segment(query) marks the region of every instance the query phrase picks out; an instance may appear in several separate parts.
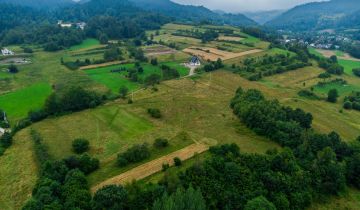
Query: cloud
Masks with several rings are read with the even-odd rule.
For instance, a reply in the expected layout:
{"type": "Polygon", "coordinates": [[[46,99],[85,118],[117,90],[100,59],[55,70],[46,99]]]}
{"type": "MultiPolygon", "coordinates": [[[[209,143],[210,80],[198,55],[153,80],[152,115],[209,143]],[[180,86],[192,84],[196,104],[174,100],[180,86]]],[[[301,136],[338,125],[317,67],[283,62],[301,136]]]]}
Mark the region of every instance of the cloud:
{"type": "Polygon", "coordinates": [[[175,2],[183,4],[202,5],[210,9],[217,9],[226,11],[230,12],[253,11],[260,11],[282,9],[288,9],[297,5],[305,3],[317,1],[322,1],[320,0],[172,0],[175,2]]]}

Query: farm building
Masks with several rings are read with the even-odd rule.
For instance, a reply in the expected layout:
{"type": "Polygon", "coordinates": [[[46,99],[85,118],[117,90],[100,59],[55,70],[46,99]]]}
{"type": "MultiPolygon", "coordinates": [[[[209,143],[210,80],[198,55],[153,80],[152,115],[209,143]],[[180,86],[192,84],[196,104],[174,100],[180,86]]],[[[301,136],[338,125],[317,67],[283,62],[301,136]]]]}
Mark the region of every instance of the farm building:
{"type": "Polygon", "coordinates": [[[200,59],[196,56],[192,56],[194,57],[191,57],[189,64],[192,66],[200,66],[201,64],[200,59]]]}
{"type": "Polygon", "coordinates": [[[14,52],[6,48],[5,48],[1,50],[1,52],[3,56],[14,55],[14,52]]]}
{"type": "Polygon", "coordinates": [[[68,28],[72,27],[72,23],[64,23],[64,22],[60,20],[59,22],[58,20],[58,25],[62,27],[63,28],[68,28]]]}

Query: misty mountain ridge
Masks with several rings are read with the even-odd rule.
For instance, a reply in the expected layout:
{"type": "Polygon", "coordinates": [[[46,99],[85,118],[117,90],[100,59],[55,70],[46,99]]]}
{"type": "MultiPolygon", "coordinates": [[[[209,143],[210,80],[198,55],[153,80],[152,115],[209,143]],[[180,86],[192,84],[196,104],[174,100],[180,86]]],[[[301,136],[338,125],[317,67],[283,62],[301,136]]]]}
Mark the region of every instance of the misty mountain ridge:
{"type": "MultiPolygon", "coordinates": [[[[266,27],[267,26],[277,29],[298,31],[319,30],[329,28],[337,28],[342,27],[340,23],[348,18],[348,16],[357,17],[353,15],[360,10],[360,2],[357,0],[331,0],[333,1],[322,2],[318,2],[310,3],[294,7],[276,18],[266,23],[266,27]]],[[[353,24],[349,23],[348,24],[351,28],[353,24]]]]}

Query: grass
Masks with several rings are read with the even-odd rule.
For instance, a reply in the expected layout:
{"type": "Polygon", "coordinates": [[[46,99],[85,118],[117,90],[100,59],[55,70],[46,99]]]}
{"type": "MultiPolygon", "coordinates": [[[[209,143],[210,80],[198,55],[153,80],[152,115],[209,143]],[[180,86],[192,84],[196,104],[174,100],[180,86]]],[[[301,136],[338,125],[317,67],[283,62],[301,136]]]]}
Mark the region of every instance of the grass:
{"type": "Polygon", "coordinates": [[[90,154],[100,159],[101,165],[100,169],[88,177],[91,184],[95,184],[138,165],[134,164],[125,169],[116,167],[116,157],[119,152],[123,152],[132,145],[145,142],[151,143],[157,138],[161,137],[169,139],[171,147],[162,151],[153,150],[153,155],[150,159],[156,158],[182,148],[190,144],[194,141],[198,141],[212,145],[219,143],[237,143],[243,152],[253,153],[258,152],[262,153],[271,148],[279,148],[276,144],[264,138],[258,136],[243,125],[234,117],[228,104],[240,82],[240,77],[233,81],[233,74],[215,75],[213,81],[208,87],[207,83],[208,78],[204,77],[194,81],[190,79],[173,80],[164,82],[158,86],[159,91],[153,92],[149,89],[141,91],[134,95],[134,104],[128,104],[120,100],[95,109],[88,110],[57,118],[48,119],[31,126],[39,131],[53,156],[60,159],[72,154],[71,147],[72,140],[76,138],[85,138],[89,140],[91,147],[90,154]],[[147,113],[147,108],[157,108],[161,110],[163,118],[159,120],[152,119],[147,113]],[[184,142],[178,137],[185,134],[189,140],[184,142]]]}
{"type": "Polygon", "coordinates": [[[357,87],[350,84],[344,84],[334,83],[330,83],[323,86],[317,86],[319,85],[314,86],[314,91],[321,94],[326,95],[327,95],[330,90],[332,89],[336,89],[340,95],[348,94],[352,92],[353,91],[359,91],[360,89],[357,87]]]}
{"type": "Polygon", "coordinates": [[[334,196],[330,198],[324,202],[318,202],[313,204],[308,210],[358,210],[360,206],[360,191],[355,189],[349,188],[351,189],[347,189],[347,192],[343,193],[342,194],[338,196],[334,196]]]}
{"type": "MultiPolygon", "coordinates": [[[[130,91],[138,89],[142,85],[136,82],[131,82],[127,77],[126,79],[127,73],[126,71],[113,73],[111,70],[118,69],[122,67],[128,69],[135,68],[135,64],[125,64],[121,65],[117,65],[87,70],[85,70],[86,74],[90,76],[93,80],[104,85],[108,88],[115,93],[117,93],[120,87],[124,86],[128,87],[130,91]]],[[[156,66],[146,63],[142,63],[141,65],[144,69],[144,73],[138,75],[141,82],[149,75],[154,74],[162,75],[160,66],[163,64],[173,68],[177,69],[181,76],[185,76],[188,75],[189,69],[176,62],[164,62],[156,66]]]]}
{"type": "Polygon", "coordinates": [[[76,51],[77,50],[89,48],[99,45],[100,43],[97,39],[93,39],[89,38],[87,39],[85,39],[81,44],[73,46],[69,49],[72,51],[76,51]]]}
{"type": "MultiPolygon", "coordinates": [[[[329,103],[324,100],[313,100],[300,97],[296,94],[301,90],[306,89],[316,85],[321,80],[316,76],[320,73],[325,71],[317,67],[313,66],[268,77],[267,77],[261,81],[261,86],[257,85],[252,86],[263,91],[270,97],[277,99],[284,104],[296,108],[300,108],[314,115],[313,126],[318,132],[327,133],[334,131],[340,134],[345,141],[352,141],[360,134],[360,127],[358,121],[360,117],[360,112],[354,111],[345,111],[341,113],[338,111],[342,109],[342,97],[347,95],[343,93],[350,91],[352,87],[355,90],[359,90],[357,79],[345,75],[344,77],[348,82],[349,86],[345,87],[341,90],[342,96],[337,104],[329,103]]],[[[324,89],[321,90],[321,95],[324,99],[328,92],[324,89]]],[[[314,89],[316,92],[320,94],[319,90],[314,89]]],[[[328,89],[331,87],[325,87],[328,89]]]]}
{"type": "Polygon", "coordinates": [[[360,68],[360,62],[358,61],[345,60],[339,59],[339,61],[338,61],[340,65],[342,65],[345,69],[345,73],[347,74],[355,77],[355,76],[352,71],[355,68],[360,68]]]}
{"type": "Polygon", "coordinates": [[[9,210],[20,209],[26,201],[31,197],[31,193],[37,179],[37,171],[38,169],[35,160],[33,152],[32,143],[28,133],[28,131],[20,131],[15,137],[13,145],[8,149],[6,151],[4,155],[0,157],[0,193],[0,210],[9,210]]]}
{"type": "Polygon", "coordinates": [[[26,117],[29,111],[43,107],[43,105],[46,99],[51,93],[51,88],[49,84],[43,83],[39,83],[34,85],[6,94],[0,96],[0,106],[7,114],[10,121],[14,124],[16,121],[26,117]]]}

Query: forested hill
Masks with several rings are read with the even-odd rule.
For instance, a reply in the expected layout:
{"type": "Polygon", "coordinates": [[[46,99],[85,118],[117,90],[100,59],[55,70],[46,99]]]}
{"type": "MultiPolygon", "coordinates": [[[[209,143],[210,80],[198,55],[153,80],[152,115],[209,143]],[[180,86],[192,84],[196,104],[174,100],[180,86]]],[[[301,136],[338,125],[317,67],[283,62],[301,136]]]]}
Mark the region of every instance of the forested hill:
{"type": "Polygon", "coordinates": [[[219,14],[208,9],[202,6],[197,6],[183,5],[175,3],[169,0],[129,0],[137,6],[144,9],[160,13],[170,17],[173,17],[179,20],[185,21],[198,22],[206,20],[207,21],[211,21],[218,24],[226,24],[240,26],[253,26],[258,24],[254,21],[241,14],[219,14]]]}
{"type": "Polygon", "coordinates": [[[61,7],[68,6],[75,4],[75,2],[71,0],[0,0],[0,4],[3,3],[11,4],[15,5],[26,6],[41,9],[48,9],[57,8],[61,7]]]}
{"type": "Polygon", "coordinates": [[[341,27],[340,22],[349,15],[353,14],[360,9],[360,4],[359,0],[330,0],[332,1],[322,2],[310,3],[298,6],[286,12],[274,19],[265,24],[268,26],[277,29],[289,30],[298,31],[311,30],[315,29],[334,28],[341,27]]]}

